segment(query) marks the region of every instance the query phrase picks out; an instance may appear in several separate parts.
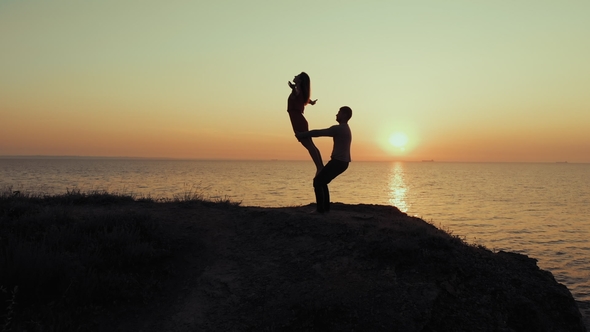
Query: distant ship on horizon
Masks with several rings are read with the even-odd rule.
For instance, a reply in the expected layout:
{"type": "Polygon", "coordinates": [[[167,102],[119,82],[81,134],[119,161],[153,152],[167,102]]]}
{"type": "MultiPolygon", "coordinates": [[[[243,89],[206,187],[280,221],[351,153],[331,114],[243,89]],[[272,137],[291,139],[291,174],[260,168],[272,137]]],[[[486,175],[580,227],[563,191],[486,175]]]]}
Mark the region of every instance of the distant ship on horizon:
{"type": "Polygon", "coordinates": [[[434,162],[434,160],[432,159],[428,160],[422,160],[422,162],[434,162]]]}

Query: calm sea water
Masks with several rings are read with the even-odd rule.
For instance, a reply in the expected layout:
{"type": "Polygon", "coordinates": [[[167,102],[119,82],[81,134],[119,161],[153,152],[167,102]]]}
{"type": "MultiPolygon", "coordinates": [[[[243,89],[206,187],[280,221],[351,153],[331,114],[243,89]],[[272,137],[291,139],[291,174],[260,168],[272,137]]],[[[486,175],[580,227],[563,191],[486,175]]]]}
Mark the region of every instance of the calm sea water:
{"type": "MultiPolygon", "coordinates": [[[[402,162],[353,162],[347,171],[330,184],[332,201],[352,204],[363,203],[392,205],[409,214],[418,216],[473,243],[481,244],[492,250],[504,250],[526,254],[537,259],[541,268],[551,271],[558,281],[566,285],[582,305],[590,305],[590,164],[474,163],[402,162]]],[[[314,201],[311,181],[315,171],[313,163],[305,161],[201,161],[153,160],[0,158],[0,189],[7,187],[24,192],[59,194],[75,188],[85,191],[98,190],[163,198],[195,192],[210,198],[228,198],[233,201],[241,201],[243,206],[279,207],[284,206],[305,205],[314,201]]]]}

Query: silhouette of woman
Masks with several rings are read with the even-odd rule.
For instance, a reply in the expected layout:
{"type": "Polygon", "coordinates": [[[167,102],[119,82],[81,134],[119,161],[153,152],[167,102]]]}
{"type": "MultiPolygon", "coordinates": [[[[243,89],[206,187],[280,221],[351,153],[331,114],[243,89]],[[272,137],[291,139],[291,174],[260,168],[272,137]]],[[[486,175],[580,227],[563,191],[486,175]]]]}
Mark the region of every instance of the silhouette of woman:
{"type": "MultiPolygon", "coordinates": [[[[305,106],[308,104],[314,105],[317,100],[310,100],[311,89],[310,86],[310,78],[305,72],[301,72],[300,74],[294,77],[293,82],[289,81],[288,84],[292,90],[288,98],[288,109],[287,109],[294,132],[305,132],[309,130],[308,123],[303,114],[305,106]]],[[[317,169],[316,175],[324,166],[320,152],[313,142],[311,138],[303,138],[298,140],[308,151],[317,169]]]]}

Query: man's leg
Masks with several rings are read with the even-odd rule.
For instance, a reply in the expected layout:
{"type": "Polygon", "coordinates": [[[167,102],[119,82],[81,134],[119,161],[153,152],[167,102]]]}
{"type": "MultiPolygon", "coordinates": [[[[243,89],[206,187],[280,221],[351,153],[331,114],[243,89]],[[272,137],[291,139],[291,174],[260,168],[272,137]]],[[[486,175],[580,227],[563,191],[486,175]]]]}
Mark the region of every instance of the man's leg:
{"type": "Polygon", "coordinates": [[[316,198],[316,203],[317,207],[316,208],[317,212],[324,213],[325,211],[326,199],[325,195],[328,190],[327,185],[322,185],[318,184],[316,185],[314,181],[314,191],[316,198]]]}
{"type": "Polygon", "coordinates": [[[325,185],[323,189],[324,189],[324,193],[323,198],[324,198],[323,205],[324,203],[323,208],[324,212],[329,212],[330,210],[330,197],[328,185],[325,185]]]}
{"type": "Polygon", "coordinates": [[[347,169],[349,163],[336,160],[330,160],[320,172],[316,176],[313,181],[315,196],[316,194],[317,211],[321,213],[330,211],[330,197],[328,187],[327,185],[337,176],[343,172],[347,169]]]}

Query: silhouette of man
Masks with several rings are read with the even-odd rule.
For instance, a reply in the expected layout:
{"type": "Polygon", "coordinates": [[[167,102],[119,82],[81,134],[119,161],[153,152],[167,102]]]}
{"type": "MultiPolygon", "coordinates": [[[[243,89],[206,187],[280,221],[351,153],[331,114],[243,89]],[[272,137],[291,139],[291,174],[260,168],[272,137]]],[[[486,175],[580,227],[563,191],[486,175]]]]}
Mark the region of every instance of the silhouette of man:
{"type": "Polygon", "coordinates": [[[342,106],[336,116],[336,120],[338,124],[325,129],[320,129],[303,132],[296,132],[297,139],[312,137],[331,136],[334,143],[330,161],[317,173],[313,180],[314,191],[316,198],[317,208],[315,212],[320,213],[330,212],[330,197],[328,188],[328,184],[336,177],[345,171],[348,167],[351,160],[350,150],[352,139],[351,129],[347,123],[352,116],[352,112],[351,108],[347,106],[342,106]]]}

